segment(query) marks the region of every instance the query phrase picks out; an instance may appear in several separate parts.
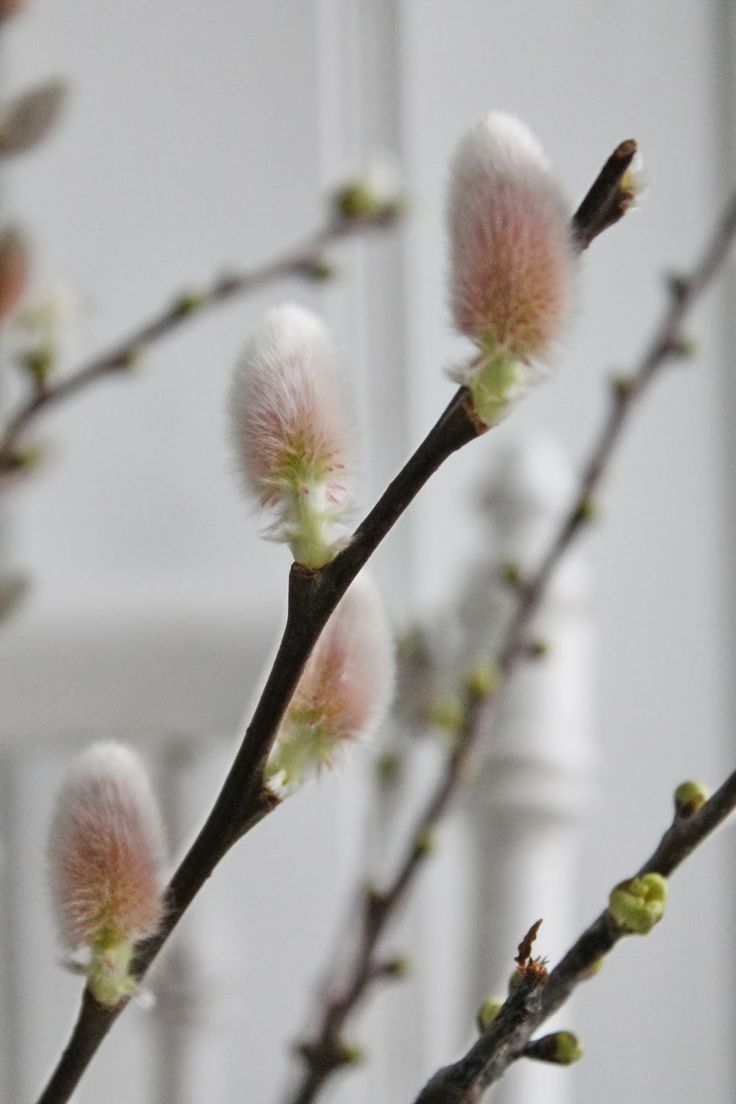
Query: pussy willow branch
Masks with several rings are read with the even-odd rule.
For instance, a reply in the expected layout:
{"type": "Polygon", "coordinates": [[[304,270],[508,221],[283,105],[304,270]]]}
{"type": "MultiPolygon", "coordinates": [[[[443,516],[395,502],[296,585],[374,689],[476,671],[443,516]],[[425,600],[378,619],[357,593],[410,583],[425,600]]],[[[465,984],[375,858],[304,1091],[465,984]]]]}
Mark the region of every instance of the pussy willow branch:
{"type": "Polygon", "coordinates": [[[196,317],[235,298],[260,289],[291,275],[317,281],[324,277],[324,250],[336,241],[356,233],[395,224],[396,212],[387,210],[374,215],[347,217],[336,215],[321,229],[304,242],[261,266],[248,271],[223,275],[192,295],[182,294],[110,348],[69,374],[37,389],[10,415],[0,438],[0,487],[2,477],[17,471],[19,440],[41,415],[102,380],[129,371],[140,353],[196,317]]]}
{"type": "MultiPolygon", "coordinates": [[[[176,871],[167,890],[167,911],[159,933],[138,946],[135,965],[137,976],[142,978],[200,888],[233,844],[279,804],[264,782],[264,769],[277,729],[305,664],[325,624],[347,588],[427,480],[450,455],[485,431],[475,417],[469,394],[462,386],[427,436],[355,532],[349,545],[327,567],[312,571],[293,564],[290,574],[287,621],[278,653],[238,753],[205,824],[176,871]]],[[[125,1006],[125,1001],[112,1010],[100,1007],[85,989],[79,1016],[68,1044],[37,1104],[65,1104],[116,1018],[125,1006]]],[[[618,183],[610,180],[604,192],[607,200],[618,185],[636,151],[633,143],[624,143],[613,155],[619,162],[618,183]]],[[[582,243],[592,241],[594,218],[577,214],[573,226],[582,243]]],[[[610,174],[610,158],[602,172],[610,174]]]]}
{"type": "MultiPolygon", "coordinates": [[[[438,1071],[417,1097],[414,1104],[477,1104],[489,1086],[499,1079],[513,1062],[520,1058],[537,1028],[565,1003],[579,983],[587,979],[596,965],[626,933],[616,923],[609,910],[605,909],[582,934],[547,977],[539,976],[529,983],[522,983],[507,1000],[488,1030],[460,1060],[438,1071]]],[[[655,873],[668,877],[736,807],[736,771],[698,811],[687,818],[676,817],[653,853],[640,867],[638,874],[655,873]]]]}
{"type": "MultiPolygon", "coordinates": [[[[612,455],[634,409],[663,365],[682,351],[682,325],[690,308],[721,267],[736,232],[736,194],[726,208],[691,276],[671,280],[669,304],[632,377],[617,380],[612,388],[611,406],[585,465],[573,501],[535,572],[518,588],[518,599],[494,663],[504,683],[527,654],[530,624],[557,565],[588,520],[590,503],[608,470],[612,455]]],[[[316,1035],[305,1042],[300,1052],[307,1066],[288,1100],[288,1104],[310,1104],[331,1075],[346,1064],[342,1029],[377,979],[374,958],[379,939],[396,912],[419,871],[426,851],[420,844],[437,826],[461,781],[481,733],[487,734],[493,723],[497,694],[492,694],[484,704],[481,699],[471,702],[459,737],[418,821],[410,830],[406,856],[386,891],[366,894],[346,974],[328,979],[324,1004],[310,1019],[318,1024],[316,1035]]],[[[600,179],[608,175],[616,153],[605,166],[600,179]]],[[[611,203],[605,200],[606,218],[610,217],[611,203]]]]}

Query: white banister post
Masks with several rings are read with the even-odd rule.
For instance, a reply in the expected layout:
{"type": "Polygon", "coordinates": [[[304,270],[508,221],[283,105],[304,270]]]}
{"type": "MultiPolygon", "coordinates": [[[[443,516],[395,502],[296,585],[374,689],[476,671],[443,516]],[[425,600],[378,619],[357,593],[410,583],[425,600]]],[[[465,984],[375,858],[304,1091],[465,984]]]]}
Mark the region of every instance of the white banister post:
{"type": "MultiPolygon", "coordinates": [[[[547,655],[519,670],[504,697],[499,722],[483,749],[483,761],[465,811],[472,852],[471,871],[476,919],[469,988],[477,1002],[490,995],[504,996],[518,942],[536,919],[544,919],[534,951],[555,961],[574,935],[574,906],[584,812],[591,799],[594,752],[592,625],[588,573],[577,551],[568,554],[554,577],[533,626],[533,638],[548,646],[547,655]]],[[[511,597],[497,565],[513,561],[523,574],[534,567],[572,497],[572,476],[563,453],[547,440],[536,440],[510,450],[489,488],[486,501],[493,530],[494,564],[479,572],[469,586],[464,607],[475,614],[476,638],[468,641],[468,655],[489,647],[502,627],[511,597]]],[[[498,1104],[514,1104],[539,1099],[558,1104],[570,1099],[570,1081],[542,1064],[521,1062],[496,1090],[498,1104]]]]}

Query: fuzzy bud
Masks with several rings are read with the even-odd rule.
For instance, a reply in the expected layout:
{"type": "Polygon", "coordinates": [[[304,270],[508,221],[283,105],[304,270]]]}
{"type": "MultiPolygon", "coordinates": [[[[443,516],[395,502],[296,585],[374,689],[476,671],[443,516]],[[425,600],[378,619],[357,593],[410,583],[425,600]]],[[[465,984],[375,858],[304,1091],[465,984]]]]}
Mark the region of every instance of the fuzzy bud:
{"type": "Polygon", "coordinates": [[[279,730],[267,767],[267,776],[271,785],[289,791],[322,766],[331,766],[338,750],[347,743],[370,736],[381,722],[390,704],[394,680],[393,646],[389,627],[378,591],[363,575],[355,580],[331,617],[306,666],[279,730]]]}
{"type": "Polygon", "coordinates": [[[16,228],[9,227],[0,234],[0,322],[14,312],[20,301],[27,286],[29,271],[29,252],[23,236],[16,228]]]}
{"type": "Polygon", "coordinates": [[[231,430],[246,489],[274,514],[274,522],[266,532],[272,539],[289,543],[296,562],[315,569],[331,561],[345,542],[345,523],[355,500],[355,478],[350,421],[343,406],[342,383],[336,371],[333,343],[320,318],[296,304],[285,304],[269,311],[247,346],[232,383],[229,402],[231,430]]]}
{"type": "Polygon", "coordinates": [[[478,122],[462,139],[452,161],[447,214],[451,254],[450,299],[455,326],[477,344],[478,356],[451,374],[470,389],[478,418],[489,427],[504,418],[512,406],[548,374],[541,363],[549,358],[570,312],[576,268],[576,251],[570,227],[570,212],[545,156],[532,134],[521,121],[496,111],[478,122]]]}
{"type": "Polygon", "coordinates": [[[90,990],[99,1003],[111,1008],[136,988],[129,972],[135,942],[156,932],[163,914],[161,865],[162,831],[154,797],[144,769],[134,752],[113,742],[96,744],[81,755],[68,773],[58,797],[51,828],[49,849],[51,889],[61,941],[70,952],[87,948],[91,954],[85,970],[90,990]]]}
{"type": "Polygon", "coordinates": [[[621,883],[611,892],[609,900],[609,910],[617,925],[627,933],[646,934],[659,922],[664,914],[667,897],[667,880],[659,874],[650,872],[621,883]]]}

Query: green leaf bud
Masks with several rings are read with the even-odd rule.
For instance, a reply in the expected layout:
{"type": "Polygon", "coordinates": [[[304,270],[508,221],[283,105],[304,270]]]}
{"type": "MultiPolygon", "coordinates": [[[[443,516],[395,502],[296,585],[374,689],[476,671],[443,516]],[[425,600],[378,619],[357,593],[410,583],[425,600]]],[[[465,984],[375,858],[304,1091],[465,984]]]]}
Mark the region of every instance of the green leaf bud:
{"type": "Polygon", "coordinates": [[[618,926],[627,933],[646,934],[660,921],[664,913],[667,896],[667,880],[658,873],[647,873],[620,883],[611,893],[609,900],[609,911],[618,926]]]}
{"type": "Polygon", "coordinates": [[[525,1056],[533,1059],[564,1066],[570,1065],[579,1060],[583,1054],[583,1048],[577,1036],[573,1032],[563,1030],[552,1033],[530,1043],[524,1052],[525,1056]]]}
{"type": "Polygon", "coordinates": [[[692,815],[700,809],[710,797],[710,791],[703,783],[696,781],[687,781],[680,784],[675,791],[674,798],[676,817],[686,818],[692,815]]]}
{"type": "Polygon", "coordinates": [[[476,1024],[480,1034],[484,1034],[495,1019],[503,1005],[503,1001],[496,998],[487,998],[481,1005],[476,1014],[476,1024]]]}
{"type": "Polygon", "coordinates": [[[488,663],[479,663],[470,668],[466,673],[465,679],[467,688],[475,698],[486,698],[490,696],[497,690],[501,680],[500,672],[494,664],[488,663]]]}

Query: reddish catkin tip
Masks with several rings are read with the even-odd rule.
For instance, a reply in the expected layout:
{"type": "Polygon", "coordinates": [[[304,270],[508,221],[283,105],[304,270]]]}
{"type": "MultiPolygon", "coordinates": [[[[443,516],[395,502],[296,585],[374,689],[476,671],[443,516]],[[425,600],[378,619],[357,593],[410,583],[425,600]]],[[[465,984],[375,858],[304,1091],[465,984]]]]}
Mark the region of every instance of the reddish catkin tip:
{"type": "Polygon", "coordinates": [[[49,850],[51,889],[60,938],[68,950],[132,943],[157,931],[162,915],[162,831],[155,801],[146,773],[136,754],[116,742],[94,744],[74,762],[59,793],[51,827],[49,850]]]}
{"type": "Polygon", "coordinates": [[[538,362],[549,357],[570,313],[574,287],[577,255],[570,230],[570,212],[543,152],[527,127],[515,117],[497,111],[480,120],[462,139],[452,159],[447,214],[451,259],[450,296],[454,325],[476,343],[480,355],[453,375],[471,388],[479,416],[490,426],[504,416],[512,405],[545,375],[538,362]]]}
{"type": "Polygon", "coordinates": [[[370,737],[383,720],[391,703],[394,684],[394,657],[392,636],[380,594],[368,577],[362,574],[355,580],[330,619],[308,662],[280,728],[269,765],[269,776],[275,784],[287,787],[299,784],[306,775],[332,763],[335,755],[343,744],[370,737]]]}
{"type": "Polygon", "coordinates": [[[271,538],[289,543],[297,561],[310,567],[324,566],[340,549],[344,523],[355,502],[355,469],[351,422],[345,410],[342,381],[336,369],[334,345],[325,326],[315,314],[291,302],[270,310],[249,341],[233,379],[229,397],[229,421],[238,464],[246,490],[265,507],[272,509],[275,521],[268,531],[271,538]]]}
{"type": "Polygon", "coordinates": [[[11,16],[18,14],[25,6],[25,0],[0,0],[0,22],[11,16]]]}
{"type": "Polygon", "coordinates": [[[16,228],[8,228],[0,234],[0,322],[10,316],[18,305],[26,288],[29,272],[29,258],[27,246],[23,237],[16,228]]]}

